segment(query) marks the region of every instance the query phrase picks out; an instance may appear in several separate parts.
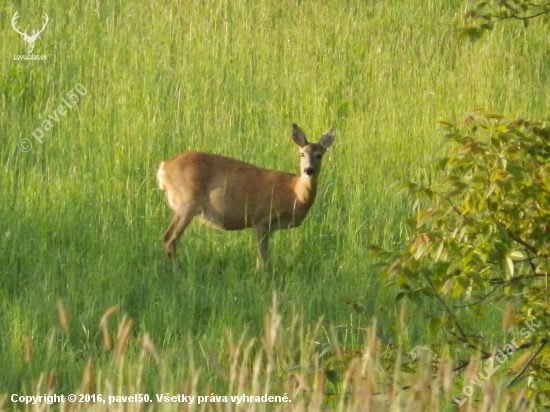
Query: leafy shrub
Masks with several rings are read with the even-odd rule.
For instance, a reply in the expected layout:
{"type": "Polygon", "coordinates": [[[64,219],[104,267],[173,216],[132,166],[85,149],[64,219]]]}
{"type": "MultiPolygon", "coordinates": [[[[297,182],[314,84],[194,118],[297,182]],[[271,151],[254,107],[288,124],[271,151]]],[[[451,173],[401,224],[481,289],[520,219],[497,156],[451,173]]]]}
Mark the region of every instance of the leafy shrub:
{"type": "MultiPolygon", "coordinates": [[[[510,120],[498,115],[476,112],[466,117],[462,126],[441,121],[446,134],[445,139],[452,147],[450,154],[439,161],[436,166],[443,173],[441,181],[431,187],[406,181],[398,186],[399,192],[410,195],[416,215],[407,222],[412,228],[412,234],[405,248],[395,253],[376,246],[371,247],[372,255],[381,259],[386,286],[398,288],[397,300],[407,298],[413,301],[432,299],[443,310],[444,316],[435,315],[428,321],[428,333],[434,336],[440,329],[445,332],[446,342],[434,340],[431,347],[439,357],[448,351],[448,344],[481,360],[494,361],[500,353],[515,354],[516,363],[496,370],[496,377],[510,388],[518,388],[520,380],[527,389],[525,397],[545,405],[550,399],[550,369],[549,326],[546,321],[550,308],[548,282],[550,261],[550,127],[520,119],[510,120]],[[504,312],[502,328],[505,335],[496,343],[489,331],[477,330],[472,327],[472,317],[485,317],[494,306],[504,312]]],[[[453,370],[462,371],[470,365],[470,359],[457,360],[453,370]]]]}

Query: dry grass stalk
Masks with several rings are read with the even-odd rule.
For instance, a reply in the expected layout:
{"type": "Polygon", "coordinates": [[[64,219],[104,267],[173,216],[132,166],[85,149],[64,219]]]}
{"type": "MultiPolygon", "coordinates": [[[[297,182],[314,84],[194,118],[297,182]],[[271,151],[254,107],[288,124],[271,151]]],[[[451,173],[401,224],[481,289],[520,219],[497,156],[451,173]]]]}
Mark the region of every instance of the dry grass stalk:
{"type": "Polygon", "coordinates": [[[116,345],[114,353],[114,359],[116,364],[120,364],[124,356],[124,354],[128,341],[133,325],[133,320],[129,318],[125,315],[123,318],[119,328],[116,345]]]}
{"type": "Polygon", "coordinates": [[[85,394],[94,394],[93,390],[94,372],[94,367],[92,359],[88,359],[83,375],[81,384],[80,393],[85,394]]]}
{"type": "Polygon", "coordinates": [[[114,315],[117,312],[118,308],[117,306],[112,306],[105,312],[101,318],[100,323],[100,328],[102,331],[102,338],[103,348],[106,350],[110,350],[112,347],[112,341],[108,326],[108,322],[110,317],[114,315]]]}
{"type": "Polygon", "coordinates": [[[29,363],[32,359],[31,343],[30,338],[29,336],[24,336],[23,340],[24,352],[24,361],[27,363],[29,363]]]}
{"type": "Polygon", "coordinates": [[[57,302],[58,322],[60,327],[63,332],[67,332],[69,327],[68,315],[65,309],[63,301],[60,299],[58,299],[57,302]]]}

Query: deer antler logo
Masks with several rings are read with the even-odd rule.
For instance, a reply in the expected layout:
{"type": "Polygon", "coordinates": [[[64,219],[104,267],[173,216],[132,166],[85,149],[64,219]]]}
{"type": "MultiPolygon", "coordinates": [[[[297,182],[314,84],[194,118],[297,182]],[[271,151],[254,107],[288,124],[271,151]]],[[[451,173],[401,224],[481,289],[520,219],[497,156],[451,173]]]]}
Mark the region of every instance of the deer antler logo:
{"type": "Polygon", "coordinates": [[[21,32],[16,26],[16,21],[19,16],[19,12],[15,12],[12,18],[12,26],[17,33],[20,34],[27,45],[27,52],[29,55],[33,52],[36,40],[37,40],[40,34],[45,28],[49,20],[48,15],[44,13],[44,23],[41,29],[37,31],[33,29],[30,36],[26,32],[21,32]]]}

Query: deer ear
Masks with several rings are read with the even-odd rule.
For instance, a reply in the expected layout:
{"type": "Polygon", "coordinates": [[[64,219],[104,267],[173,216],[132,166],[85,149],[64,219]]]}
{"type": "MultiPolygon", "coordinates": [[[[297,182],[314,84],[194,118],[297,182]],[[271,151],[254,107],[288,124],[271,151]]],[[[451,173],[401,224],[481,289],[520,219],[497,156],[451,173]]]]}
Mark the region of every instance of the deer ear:
{"type": "Polygon", "coordinates": [[[303,132],[296,124],[292,124],[292,138],[295,143],[300,147],[303,147],[308,144],[307,140],[304,133],[303,132]]]}
{"type": "Polygon", "coordinates": [[[332,145],[334,141],[335,137],[335,132],[334,128],[331,127],[331,128],[324,132],[320,139],[319,143],[322,147],[326,149],[332,145]]]}

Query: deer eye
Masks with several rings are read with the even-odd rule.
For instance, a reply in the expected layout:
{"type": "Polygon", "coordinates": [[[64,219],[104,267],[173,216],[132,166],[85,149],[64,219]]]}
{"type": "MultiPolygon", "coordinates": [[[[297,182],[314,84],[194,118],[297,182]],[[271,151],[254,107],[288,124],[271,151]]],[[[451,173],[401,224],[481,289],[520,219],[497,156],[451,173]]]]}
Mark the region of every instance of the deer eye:
{"type": "Polygon", "coordinates": [[[304,153],[300,153],[300,156],[303,157],[306,155],[304,153]]]}

